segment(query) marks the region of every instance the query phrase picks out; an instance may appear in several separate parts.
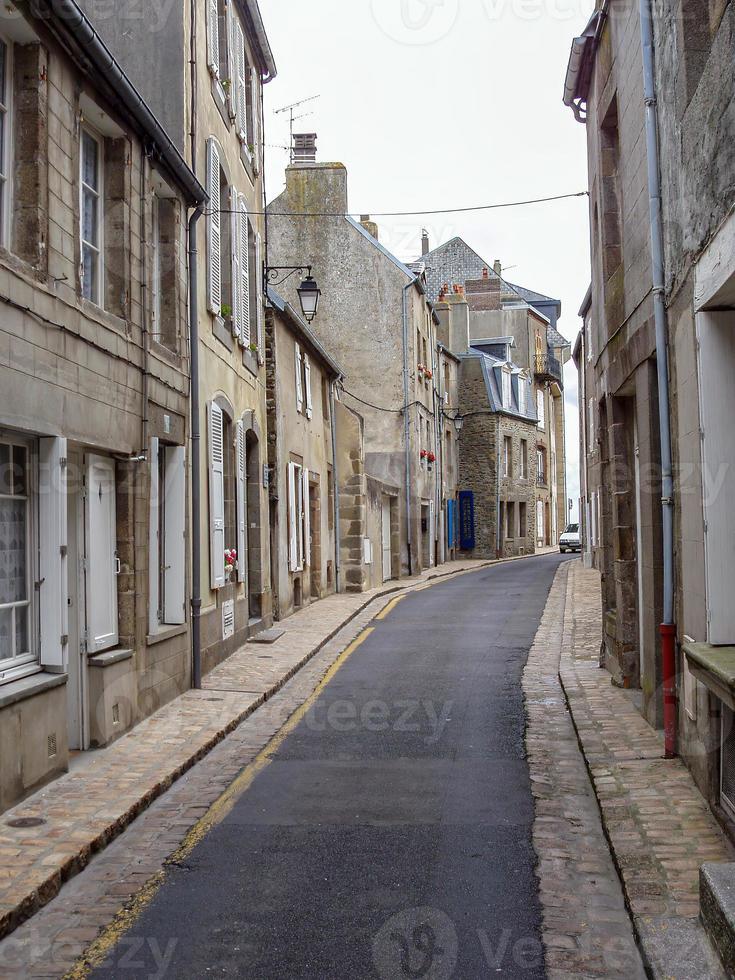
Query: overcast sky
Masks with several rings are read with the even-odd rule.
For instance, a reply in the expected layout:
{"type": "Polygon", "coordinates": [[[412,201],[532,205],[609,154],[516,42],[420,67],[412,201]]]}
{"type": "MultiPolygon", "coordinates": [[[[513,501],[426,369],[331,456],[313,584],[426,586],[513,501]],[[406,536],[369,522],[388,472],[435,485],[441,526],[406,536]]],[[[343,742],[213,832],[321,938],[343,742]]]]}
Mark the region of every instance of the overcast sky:
{"type": "MultiPolygon", "coordinates": [[[[273,110],[317,94],[321,97],[302,108],[312,114],[295,122],[295,132],[317,132],[318,160],[339,160],[347,166],[350,212],[370,213],[467,207],[582,191],[587,187],[585,130],[560,101],[571,39],[583,30],[593,5],[582,0],[347,0],[259,0],[279,75],[266,89],[267,190],[269,201],[283,189],[288,139],[287,113],[276,115],[273,110]]],[[[419,257],[421,227],[428,228],[432,248],[458,234],[490,262],[499,257],[507,279],[562,300],[561,332],[573,343],[579,328],[578,310],[589,281],[588,201],[584,197],[538,205],[426,217],[377,218],[381,241],[404,261],[419,257]]],[[[575,372],[571,363],[566,368],[568,493],[577,509],[579,478],[575,372]]]]}

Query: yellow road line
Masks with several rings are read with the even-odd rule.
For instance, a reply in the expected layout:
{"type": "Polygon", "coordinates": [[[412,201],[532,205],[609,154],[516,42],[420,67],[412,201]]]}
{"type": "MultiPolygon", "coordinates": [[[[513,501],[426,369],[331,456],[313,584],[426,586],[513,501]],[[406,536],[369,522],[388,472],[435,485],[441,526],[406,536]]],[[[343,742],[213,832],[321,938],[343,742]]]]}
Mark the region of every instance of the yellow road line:
{"type": "MultiPolygon", "coordinates": [[[[166,860],[165,864],[181,862],[187,856],[215,825],[221,822],[231,810],[237,798],[249,788],[255,778],[272,760],[279,747],[300,722],[325,688],[351,655],[368,637],[375,627],[367,627],[343,650],[305,701],[298,707],[258,754],[242,771],[191,829],[175,852],[166,860]]],[[[153,899],[166,879],[165,866],[154,874],[126,907],[120,910],[110,924],[88,948],[78,963],[65,974],[64,980],[84,980],[92,970],[101,965],[124,934],[131,929],[146,907],[153,899]]]]}
{"type": "Polygon", "coordinates": [[[397,596],[390,601],[379,614],[376,615],[375,620],[384,620],[401,600],[405,598],[407,594],[403,594],[397,596]]]}

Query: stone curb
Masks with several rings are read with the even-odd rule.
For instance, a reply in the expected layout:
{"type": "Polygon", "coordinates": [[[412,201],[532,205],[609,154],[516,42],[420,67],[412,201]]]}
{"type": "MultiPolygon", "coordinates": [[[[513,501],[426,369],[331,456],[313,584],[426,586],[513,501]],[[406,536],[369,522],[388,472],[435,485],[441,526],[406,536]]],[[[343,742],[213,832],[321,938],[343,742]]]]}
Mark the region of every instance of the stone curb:
{"type": "MultiPolygon", "coordinates": [[[[543,551],[530,555],[481,561],[469,568],[451,569],[430,573],[403,586],[399,580],[386,586],[370,596],[326,634],[296,663],[289,668],[261,694],[225,723],[180,763],[143,791],[137,800],[89,839],[79,844],[77,852],[52,869],[42,881],[36,881],[23,897],[12,905],[0,904],[0,939],[5,938],[57,895],[64,883],[82,871],[94,855],[101,851],[118,836],[144,811],[278,691],[311,660],[344,628],[369,606],[391,596],[410,593],[451,577],[457,577],[502,563],[541,556],[552,552],[543,551]]],[[[192,691],[187,691],[178,697],[187,697],[192,691]]],[[[53,786],[53,782],[46,785],[44,791],[53,786]]]]}

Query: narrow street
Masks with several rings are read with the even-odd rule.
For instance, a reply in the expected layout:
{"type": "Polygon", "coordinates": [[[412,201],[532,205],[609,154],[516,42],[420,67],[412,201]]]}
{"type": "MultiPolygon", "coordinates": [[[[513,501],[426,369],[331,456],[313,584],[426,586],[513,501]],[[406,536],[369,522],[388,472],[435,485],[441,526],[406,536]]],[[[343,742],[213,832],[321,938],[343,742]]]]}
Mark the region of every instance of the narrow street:
{"type": "Polygon", "coordinates": [[[166,950],[168,975],[186,977],[213,975],[257,977],[418,977],[542,976],[541,919],[531,835],[534,812],[524,748],[524,715],[521,675],[560,557],[553,555],[496,566],[404,597],[361,636],[348,656],[226,815],[167,878],[133,927],[94,975],[101,977],[154,976],[166,950]],[[131,950],[137,969],[130,973],[131,950]]]}

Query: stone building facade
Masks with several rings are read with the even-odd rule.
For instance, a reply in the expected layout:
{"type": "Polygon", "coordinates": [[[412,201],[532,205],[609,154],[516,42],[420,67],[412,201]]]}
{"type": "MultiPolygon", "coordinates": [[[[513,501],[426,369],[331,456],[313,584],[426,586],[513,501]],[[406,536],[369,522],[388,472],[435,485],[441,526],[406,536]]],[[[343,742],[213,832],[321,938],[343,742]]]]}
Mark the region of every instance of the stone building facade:
{"type": "Polygon", "coordinates": [[[47,11],[42,19],[6,3],[0,16],[2,88],[0,294],[4,311],[0,334],[0,811],[67,768],[69,751],[105,745],[190,685],[187,471],[188,461],[189,361],[185,232],[189,208],[204,203],[205,193],[184,160],[73,3],[64,17],[47,11]]]}
{"type": "Polygon", "coordinates": [[[271,287],[266,318],[266,363],[268,418],[267,436],[270,502],[270,556],[275,618],[282,619],[294,611],[335,591],[339,557],[336,553],[335,482],[338,478],[334,468],[335,422],[335,389],[342,372],[318,341],[304,320],[271,287]]]}
{"type": "MultiPolygon", "coordinates": [[[[407,267],[379,243],[377,226],[366,217],[361,224],[348,216],[346,168],[341,164],[304,161],[286,169],[286,190],[269,205],[269,249],[272,263],[287,266],[311,264],[322,294],[314,332],[343,367],[348,379],[340,396],[343,403],[363,418],[364,475],[380,513],[380,536],[370,518],[368,537],[378,538],[383,559],[362,570],[354,586],[377,584],[376,578],[415,573],[436,563],[445,504],[442,499],[438,465],[438,366],[434,315],[428,300],[423,270],[407,267]],[[396,521],[399,527],[400,552],[393,553],[396,521]]],[[[297,281],[284,283],[285,297],[295,304],[297,281]]]]}
{"type": "MultiPolygon", "coordinates": [[[[672,0],[657,6],[653,26],[653,54],[664,236],[663,262],[674,479],[674,572],[677,649],[677,746],[718,817],[732,829],[735,812],[732,724],[735,701],[731,684],[722,682],[735,667],[735,629],[729,585],[733,572],[729,502],[734,491],[731,428],[735,405],[732,382],[735,293],[735,187],[732,134],[734,106],[733,13],[730,5],[672,0]]],[[[645,715],[653,725],[662,723],[660,651],[656,627],[661,620],[662,569],[659,401],[655,366],[647,169],[639,11],[613,5],[597,12],[572,51],[564,98],[587,127],[590,167],[593,283],[580,313],[584,321],[576,359],[585,391],[584,428],[586,546],[590,559],[602,572],[605,619],[604,658],[617,682],[642,687],[645,715]]]]}
{"type": "Polygon", "coordinates": [[[269,549],[266,435],[263,266],[265,228],[264,223],[262,86],[275,76],[276,69],[256,0],[219,0],[193,5],[186,0],[177,0],[168,7],[164,23],[152,25],[150,18],[131,18],[125,5],[103,5],[84,0],[116,54],[130,69],[133,80],[207,189],[210,203],[197,227],[198,273],[199,398],[200,470],[193,476],[200,488],[200,577],[202,669],[205,673],[256,632],[269,625],[272,620],[269,549]],[[232,569],[224,553],[237,552],[237,560],[232,569]]]}
{"type": "Polygon", "coordinates": [[[597,543],[595,561],[601,572],[604,633],[600,657],[617,685],[642,689],[644,714],[652,724],[660,723],[662,710],[659,626],[662,614],[661,498],[654,326],[642,60],[638,7],[615,4],[614,17],[598,11],[586,29],[589,70],[581,74],[570,68],[569,99],[586,118],[588,154],[592,277],[588,310],[585,315],[586,423],[587,457],[594,476],[588,483],[597,543]]]}

